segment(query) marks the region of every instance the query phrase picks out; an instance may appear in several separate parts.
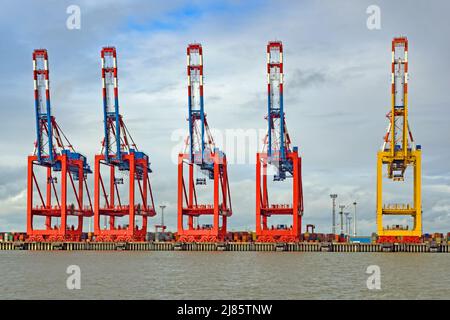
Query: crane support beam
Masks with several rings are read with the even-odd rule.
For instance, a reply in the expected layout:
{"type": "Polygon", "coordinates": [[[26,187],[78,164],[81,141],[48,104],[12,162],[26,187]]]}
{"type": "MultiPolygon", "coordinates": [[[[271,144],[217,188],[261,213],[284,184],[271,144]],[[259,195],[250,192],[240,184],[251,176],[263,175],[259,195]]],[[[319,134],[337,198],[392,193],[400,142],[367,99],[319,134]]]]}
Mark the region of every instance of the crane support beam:
{"type": "Polygon", "coordinates": [[[27,241],[80,241],[82,236],[84,218],[93,217],[93,209],[89,191],[86,180],[88,174],[92,173],[85,156],[76,152],[62,131],[52,113],[50,101],[50,90],[48,54],[46,49],[37,49],[32,53],[36,124],[36,140],[33,155],[28,156],[27,199],[27,241]],[[39,217],[43,218],[43,226],[39,226],[38,221],[39,217]],[[70,218],[74,218],[76,226],[70,224],[70,218]]]}
{"type": "Polygon", "coordinates": [[[284,73],[283,68],[283,44],[279,41],[268,42],[267,49],[267,65],[268,111],[267,117],[268,125],[268,132],[264,142],[264,150],[256,155],[256,234],[258,242],[293,242],[300,241],[303,210],[303,193],[302,184],[301,161],[297,147],[290,148],[291,142],[286,125],[283,100],[284,73]],[[292,177],[292,194],[291,203],[283,204],[275,204],[269,201],[268,182],[269,166],[275,173],[272,180],[281,182],[292,177]],[[283,224],[275,226],[269,226],[269,216],[290,216],[292,220],[290,226],[283,224]]]}
{"type": "Polygon", "coordinates": [[[377,156],[377,195],[376,199],[377,207],[377,229],[380,242],[419,242],[422,235],[421,175],[421,145],[416,146],[411,133],[408,118],[408,41],[406,37],[393,38],[392,45],[391,109],[387,116],[389,123],[382,147],[377,156]],[[387,171],[386,178],[396,182],[404,182],[407,168],[412,166],[413,174],[413,196],[412,203],[404,204],[385,204],[383,200],[383,171],[386,166],[387,171]],[[412,227],[399,225],[383,226],[383,216],[411,217],[413,221],[412,227]]]}
{"type": "Polygon", "coordinates": [[[216,148],[209,128],[204,110],[203,85],[203,50],[201,44],[188,44],[187,51],[188,104],[188,119],[189,132],[184,151],[178,155],[178,234],[178,242],[210,242],[225,241],[227,237],[227,219],[232,215],[231,198],[230,190],[228,181],[227,160],[225,153],[216,148]],[[205,186],[207,179],[213,181],[213,204],[201,204],[198,198],[205,188],[196,188],[196,185],[205,186]],[[212,216],[212,224],[200,225],[198,219],[203,216],[212,216]],[[201,174],[205,177],[197,177],[201,174]],[[186,171],[187,175],[185,180],[186,171]]]}

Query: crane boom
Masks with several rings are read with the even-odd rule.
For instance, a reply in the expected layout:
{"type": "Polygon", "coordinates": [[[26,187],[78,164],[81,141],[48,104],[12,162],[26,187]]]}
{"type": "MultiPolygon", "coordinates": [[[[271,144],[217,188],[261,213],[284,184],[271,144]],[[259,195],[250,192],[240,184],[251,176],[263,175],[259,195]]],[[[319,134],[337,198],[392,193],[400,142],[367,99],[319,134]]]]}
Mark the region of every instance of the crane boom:
{"type": "Polygon", "coordinates": [[[103,100],[104,122],[105,138],[104,136],[104,147],[105,159],[108,163],[114,160],[120,163],[122,159],[121,154],[121,117],[119,110],[118,88],[117,65],[117,60],[116,49],[113,47],[106,47],[101,50],[102,70],[102,82],[103,100]]]}
{"type": "Polygon", "coordinates": [[[270,41],[267,46],[267,70],[268,92],[268,113],[267,117],[268,125],[267,151],[269,164],[274,164],[277,169],[278,173],[274,176],[274,180],[280,181],[286,179],[286,171],[292,175],[293,168],[292,161],[287,159],[286,154],[291,151],[290,146],[290,138],[287,129],[285,118],[283,99],[283,80],[284,76],[283,69],[283,46],[281,41],[270,41]]]}
{"type": "Polygon", "coordinates": [[[188,89],[188,111],[189,133],[188,142],[190,161],[200,166],[202,170],[206,171],[211,179],[213,178],[213,172],[214,162],[212,158],[212,154],[215,150],[214,140],[210,132],[204,108],[203,83],[203,50],[201,44],[190,44],[187,48],[187,67],[188,89]]]}
{"type": "Polygon", "coordinates": [[[37,135],[36,144],[36,152],[39,163],[43,164],[45,163],[52,164],[54,163],[53,140],[53,134],[51,108],[50,98],[49,81],[48,54],[46,49],[38,49],[33,51],[34,92],[35,98],[36,124],[37,135]]]}

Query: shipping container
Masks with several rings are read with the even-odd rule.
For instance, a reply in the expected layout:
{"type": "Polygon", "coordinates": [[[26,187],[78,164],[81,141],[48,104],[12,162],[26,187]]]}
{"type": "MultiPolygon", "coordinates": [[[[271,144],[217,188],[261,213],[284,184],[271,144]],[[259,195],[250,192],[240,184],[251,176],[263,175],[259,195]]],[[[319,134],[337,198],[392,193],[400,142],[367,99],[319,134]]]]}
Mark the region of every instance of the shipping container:
{"type": "Polygon", "coordinates": [[[147,232],[146,235],[146,236],[145,240],[151,242],[149,241],[154,241],[154,236],[152,235],[155,235],[151,232],[147,232]]]}
{"type": "Polygon", "coordinates": [[[358,236],[356,237],[350,237],[349,241],[352,243],[364,243],[369,244],[373,241],[372,240],[370,236],[358,236]]]}

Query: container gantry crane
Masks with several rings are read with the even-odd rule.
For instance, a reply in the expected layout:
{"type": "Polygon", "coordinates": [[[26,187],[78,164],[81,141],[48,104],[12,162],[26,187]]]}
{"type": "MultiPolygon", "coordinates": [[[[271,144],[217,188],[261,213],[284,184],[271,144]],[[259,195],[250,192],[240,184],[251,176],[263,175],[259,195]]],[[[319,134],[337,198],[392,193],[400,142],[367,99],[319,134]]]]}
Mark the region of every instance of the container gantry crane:
{"type": "Polygon", "coordinates": [[[258,242],[294,242],[300,240],[303,209],[303,197],[301,167],[301,158],[298,153],[298,147],[291,148],[291,141],[287,130],[283,102],[283,47],[282,42],[274,41],[267,44],[267,70],[268,92],[268,132],[265,138],[263,151],[256,154],[256,234],[258,242]],[[274,204],[269,201],[268,186],[268,170],[269,166],[275,173],[273,177],[274,181],[283,181],[287,178],[292,178],[292,204],[274,204]],[[283,224],[269,227],[268,218],[277,215],[292,216],[292,225],[288,226],[283,224]]]}
{"type": "Polygon", "coordinates": [[[232,214],[230,191],[228,180],[226,155],[216,147],[208,125],[204,109],[203,86],[203,53],[201,44],[190,44],[187,48],[188,103],[189,136],[187,137],[184,152],[178,155],[178,239],[182,242],[214,242],[227,240],[227,220],[232,214]],[[196,189],[196,185],[206,185],[207,178],[213,181],[213,204],[201,204],[198,198],[200,190],[196,189]],[[212,224],[199,225],[199,216],[212,215],[212,224]],[[184,178],[184,165],[188,167],[187,186],[184,178]],[[187,227],[184,219],[187,215],[187,227]]]}
{"type": "Polygon", "coordinates": [[[122,116],[119,112],[117,56],[115,47],[104,47],[101,51],[102,69],[104,128],[104,135],[101,153],[95,156],[94,179],[94,233],[97,241],[145,241],[147,229],[148,218],[156,215],[152,190],[149,177],[151,172],[149,159],[148,155],[138,149],[127,128],[122,116]],[[128,181],[128,192],[121,192],[119,185],[125,184],[124,189],[128,181]],[[126,224],[120,226],[118,218],[129,218],[126,224]],[[104,227],[100,225],[102,216],[104,221],[104,227]],[[102,174],[101,167],[106,169],[106,173],[102,174]],[[118,177],[120,172],[123,177],[118,177]],[[142,218],[138,222],[138,217],[142,218]]]}
{"type": "Polygon", "coordinates": [[[422,234],[422,226],[421,217],[422,213],[421,200],[421,146],[415,144],[410,128],[408,118],[408,41],[406,37],[393,38],[392,45],[391,110],[387,115],[389,123],[382,147],[377,156],[377,229],[380,242],[419,242],[422,234]],[[412,166],[413,172],[413,204],[383,204],[383,177],[382,172],[385,164],[387,168],[387,178],[393,181],[404,181],[407,168],[412,166]],[[413,228],[398,225],[390,227],[383,227],[383,217],[387,215],[400,217],[405,216],[411,216],[413,220],[413,228]]]}
{"type": "Polygon", "coordinates": [[[65,136],[52,113],[50,99],[48,54],[46,49],[36,49],[33,53],[33,67],[36,125],[37,137],[33,154],[28,157],[27,198],[27,229],[28,241],[80,241],[83,231],[83,219],[93,216],[92,204],[86,180],[87,174],[92,173],[85,156],[76,152],[72,145],[65,136]],[[40,227],[36,221],[35,217],[45,217],[44,228],[40,227]],[[73,217],[77,222],[77,226],[69,225],[68,217],[73,217]],[[88,200],[88,205],[84,203],[85,195],[88,200]],[[73,199],[74,203],[70,203],[73,199]]]}

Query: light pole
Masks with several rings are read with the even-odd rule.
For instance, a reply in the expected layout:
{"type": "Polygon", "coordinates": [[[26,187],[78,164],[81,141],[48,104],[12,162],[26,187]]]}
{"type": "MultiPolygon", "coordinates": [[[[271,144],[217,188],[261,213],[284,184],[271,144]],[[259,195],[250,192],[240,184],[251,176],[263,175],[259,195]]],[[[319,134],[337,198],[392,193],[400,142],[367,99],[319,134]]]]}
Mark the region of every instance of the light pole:
{"type": "Polygon", "coordinates": [[[351,225],[352,225],[351,223],[353,219],[351,215],[348,217],[348,228],[349,230],[348,235],[350,238],[351,225]]]}
{"type": "Polygon", "coordinates": [[[161,225],[163,229],[163,232],[165,228],[164,223],[164,210],[166,207],[166,205],[161,205],[159,206],[161,209],[161,225]]]}
{"type": "Polygon", "coordinates": [[[357,202],[355,201],[353,202],[354,208],[353,224],[353,235],[355,238],[357,234],[356,223],[356,208],[357,202]]]}
{"type": "Polygon", "coordinates": [[[340,234],[343,234],[344,230],[343,232],[343,209],[347,206],[343,205],[341,205],[339,206],[340,210],[340,213],[339,211],[340,217],[340,234]]]}
{"type": "Polygon", "coordinates": [[[336,215],[335,211],[336,207],[336,203],[335,202],[338,195],[336,194],[330,194],[330,198],[332,199],[332,233],[335,234],[336,234],[336,215]]]}
{"type": "Polygon", "coordinates": [[[350,212],[344,212],[345,216],[345,234],[348,235],[350,234],[350,230],[349,217],[350,212]]]}
{"type": "Polygon", "coordinates": [[[161,205],[159,206],[161,209],[161,224],[155,224],[155,241],[158,242],[165,237],[164,236],[164,235],[166,227],[165,228],[164,221],[164,210],[166,207],[165,205],[161,205]],[[162,236],[160,236],[160,234],[161,232],[162,236]],[[158,230],[162,230],[160,232],[158,230]]]}

